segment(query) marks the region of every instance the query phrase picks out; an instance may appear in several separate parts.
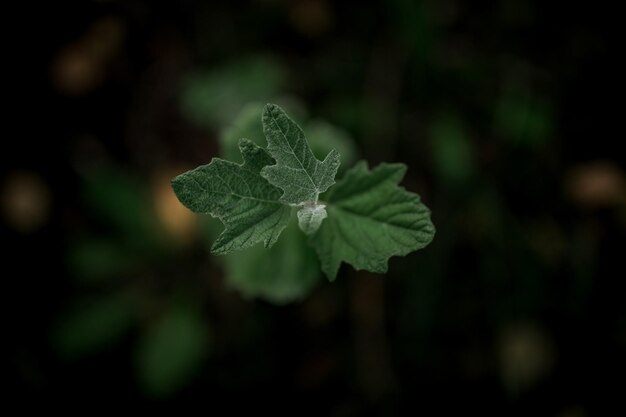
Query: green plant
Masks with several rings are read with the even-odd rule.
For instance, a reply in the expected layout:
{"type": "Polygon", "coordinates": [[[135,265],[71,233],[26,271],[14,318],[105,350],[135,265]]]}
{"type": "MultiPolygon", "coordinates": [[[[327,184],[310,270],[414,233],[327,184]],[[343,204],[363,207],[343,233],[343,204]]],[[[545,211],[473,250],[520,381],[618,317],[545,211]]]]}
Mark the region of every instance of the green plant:
{"type": "Polygon", "coordinates": [[[315,157],[301,128],[278,106],[269,103],[263,109],[262,126],[268,145],[266,150],[249,139],[240,139],[239,148],[244,161],[241,165],[215,157],[209,164],[181,174],[172,180],[172,186],[179,200],[189,209],[197,213],[207,213],[221,220],[225,228],[212,247],[213,254],[223,255],[251,247],[261,242],[268,248],[275,244],[288,223],[292,209],[297,211],[298,224],[319,256],[322,270],[331,281],[335,278],[342,261],[356,268],[379,273],[386,273],[388,259],[392,256],[403,256],[428,245],[434,236],[435,229],[430,219],[430,212],[417,194],[407,191],[398,185],[407,170],[404,164],[382,164],[370,170],[365,161],[359,162],[336,183],[335,176],[340,164],[340,155],[333,148],[322,161],[315,157]]]}

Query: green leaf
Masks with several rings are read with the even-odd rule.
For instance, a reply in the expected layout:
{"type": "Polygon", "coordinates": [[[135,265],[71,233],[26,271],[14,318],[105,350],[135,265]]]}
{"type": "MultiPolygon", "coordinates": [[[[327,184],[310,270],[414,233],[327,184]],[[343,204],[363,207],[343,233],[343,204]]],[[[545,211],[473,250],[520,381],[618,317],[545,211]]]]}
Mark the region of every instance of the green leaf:
{"type": "Polygon", "coordinates": [[[330,280],[334,280],[342,261],[349,263],[357,270],[363,269],[378,273],[386,273],[388,259],[392,256],[402,256],[428,245],[434,237],[435,229],[430,219],[430,211],[420,200],[419,196],[398,186],[406,171],[406,166],[402,164],[382,164],[370,171],[365,162],[360,162],[352,169],[327,193],[328,218],[310,239],[318,253],[323,271],[330,280]]]}
{"type": "MultiPolygon", "coordinates": [[[[264,148],[267,144],[263,131],[260,114],[262,114],[264,105],[257,102],[247,104],[220,133],[219,139],[222,158],[231,161],[238,163],[242,162],[239,146],[239,140],[244,137],[264,148]]],[[[307,140],[316,158],[324,158],[333,148],[339,152],[341,163],[337,173],[341,175],[345,168],[350,167],[356,162],[358,153],[353,140],[347,132],[327,122],[319,120],[314,120],[303,123],[307,140]]],[[[303,108],[299,107],[297,102],[291,102],[283,98],[279,100],[280,106],[288,112],[294,120],[305,120],[303,108]]]]}
{"type": "Polygon", "coordinates": [[[207,327],[200,316],[190,309],[177,307],[166,314],[145,333],[139,342],[136,359],[137,374],[142,387],[151,397],[167,397],[185,386],[199,369],[208,352],[209,344],[209,333],[207,327]]]}
{"type": "Polygon", "coordinates": [[[281,108],[273,104],[267,104],[264,109],[262,117],[263,128],[268,144],[268,150],[270,154],[276,161],[276,165],[266,167],[260,172],[270,183],[282,189],[284,193],[279,200],[289,204],[301,204],[305,202],[317,202],[319,194],[325,191],[335,183],[334,178],[340,163],[338,151],[332,150],[323,161],[319,161],[312,152],[307,142],[303,131],[281,108]]]}
{"type": "Polygon", "coordinates": [[[308,243],[306,237],[298,228],[295,222],[290,222],[281,235],[279,240],[271,249],[266,249],[260,246],[253,247],[244,251],[234,252],[224,257],[225,274],[228,284],[239,291],[246,297],[258,297],[276,304],[285,304],[302,298],[308,294],[318,282],[321,276],[316,253],[308,243]]]}
{"type": "MultiPolygon", "coordinates": [[[[219,137],[221,153],[221,158],[238,163],[242,161],[241,155],[239,149],[239,139],[245,138],[262,147],[267,145],[262,125],[261,115],[265,104],[258,102],[252,102],[245,105],[234,117],[231,122],[221,130],[219,137]]],[[[322,148],[316,148],[315,144],[312,140],[319,138],[317,124],[314,124],[313,138],[309,133],[308,138],[315,154],[317,150],[327,148],[332,143],[338,143],[338,149],[342,151],[342,159],[343,157],[343,149],[351,145],[351,143],[343,144],[344,137],[340,137],[341,132],[337,133],[329,129],[319,132],[323,134],[329,133],[334,136],[328,138],[324,137],[322,141],[322,148]],[[339,140],[334,140],[336,136],[339,140]]],[[[276,99],[280,106],[287,110],[295,120],[302,120],[306,113],[299,103],[286,97],[282,97],[276,99]]],[[[324,155],[331,149],[329,148],[324,155]]]]}
{"type": "MultiPolygon", "coordinates": [[[[175,178],[172,183],[177,196],[183,204],[195,212],[211,214],[224,222],[225,229],[213,246],[213,253],[226,254],[236,249],[248,248],[261,241],[270,248],[287,224],[291,206],[298,206],[298,224],[308,237],[321,261],[323,272],[333,281],[342,262],[350,263],[356,268],[385,273],[390,256],[402,256],[427,245],[432,239],[435,232],[428,209],[420,201],[419,196],[398,186],[407,168],[401,164],[383,164],[371,171],[365,163],[357,164],[327,195],[327,202],[320,201],[318,196],[335,184],[335,176],[339,167],[339,153],[331,148],[323,161],[316,158],[301,128],[277,105],[267,104],[263,110],[261,123],[268,145],[267,151],[248,139],[241,139],[240,148],[244,163],[240,165],[219,159],[175,178]]],[[[286,238],[269,253],[255,248],[239,255],[230,255],[225,261],[228,281],[246,295],[259,296],[278,303],[291,301],[307,293],[317,280],[317,271],[310,267],[310,251],[302,249],[303,235],[296,233],[297,238],[286,238]]],[[[253,121],[254,106],[244,110],[231,129],[222,134],[222,151],[231,156],[234,138],[245,133],[258,141],[258,122],[253,121]]],[[[319,149],[327,148],[336,138],[347,138],[329,125],[318,125],[317,134],[319,149]]],[[[348,150],[353,148],[348,139],[341,141],[348,150]]]]}
{"type": "Polygon", "coordinates": [[[266,247],[272,247],[289,220],[290,208],[278,201],[281,193],[279,189],[267,182],[260,174],[261,168],[274,162],[265,150],[248,140],[242,139],[239,144],[244,163],[240,165],[217,158],[213,159],[210,164],[202,166],[178,176],[172,180],[172,186],[179,200],[189,209],[198,213],[207,213],[220,219],[226,228],[213,245],[211,250],[215,254],[224,254],[249,247],[262,241],[266,247]]]}

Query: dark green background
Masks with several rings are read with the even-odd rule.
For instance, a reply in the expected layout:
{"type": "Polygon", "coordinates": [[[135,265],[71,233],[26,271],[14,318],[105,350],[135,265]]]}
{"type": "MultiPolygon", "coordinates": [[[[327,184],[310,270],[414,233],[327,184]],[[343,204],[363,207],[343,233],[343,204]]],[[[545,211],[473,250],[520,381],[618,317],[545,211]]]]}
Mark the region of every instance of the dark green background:
{"type": "Polygon", "coordinates": [[[394,1],[268,0],[231,2],[57,1],[43,6],[12,6],[3,13],[9,22],[3,48],[5,121],[1,155],[0,198],[2,203],[4,344],[9,398],[24,404],[114,404],[121,401],[199,405],[202,414],[251,412],[284,415],[371,416],[384,415],[470,415],[584,417],[622,410],[626,333],[624,269],[626,208],[623,138],[622,74],[617,63],[624,49],[617,37],[621,16],[600,1],[582,5],[523,0],[473,1],[394,1]],[[243,297],[225,283],[223,262],[208,253],[215,227],[177,210],[167,179],[220,154],[219,137],[248,102],[287,101],[302,120],[320,119],[346,131],[354,140],[358,154],[373,166],[382,161],[407,163],[406,188],[419,193],[432,211],[437,234],[430,247],[402,258],[392,258],[387,276],[371,275],[343,266],[334,284],[321,280],[304,300],[283,305],[243,297]]]}

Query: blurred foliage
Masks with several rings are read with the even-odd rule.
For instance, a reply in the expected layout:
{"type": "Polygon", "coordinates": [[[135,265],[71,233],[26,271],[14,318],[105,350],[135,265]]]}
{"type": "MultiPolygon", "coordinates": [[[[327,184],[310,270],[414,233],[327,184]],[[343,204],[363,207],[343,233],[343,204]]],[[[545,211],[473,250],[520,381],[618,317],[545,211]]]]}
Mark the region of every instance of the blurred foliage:
{"type": "Polygon", "coordinates": [[[263,103],[248,103],[233,118],[230,125],[221,132],[220,137],[220,142],[221,156],[226,160],[241,163],[243,162],[239,146],[239,140],[243,138],[248,139],[260,146],[266,147],[266,143],[262,128],[261,115],[263,107],[263,103]]]}
{"type": "Polygon", "coordinates": [[[80,300],[77,305],[68,310],[53,330],[52,339],[58,352],[67,358],[79,357],[97,352],[106,347],[110,348],[120,341],[123,336],[130,330],[135,321],[137,312],[131,300],[123,294],[114,294],[93,299],[80,300]]]}
{"type": "Polygon", "coordinates": [[[67,250],[68,269],[79,279],[88,282],[96,282],[112,278],[131,270],[163,253],[165,241],[162,231],[154,227],[156,220],[155,212],[145,186],[136,179],[121,170],[109,169],[86,176],[84,182],[84,198],[91,214],[104,228],[103,232],[78,238],[67,250]]]}
{"type": "Polygon", "coordinates": [[[187,75],[181,86],[181,100],[182,112],[193,122],[200,126],[211,127],[226,125],[247,103],[259,100],[267,100],[280,92],[285,79],[285,72],[277,62],[267,57],[251,57],[239,61],[235,61],[214,69],[200,70],[187,75]]]}
{"type": "Polygon", "coordinates": [[[114,238],[120,238],[137,257],[160,249],[160,236],[154,226],[156,222],[154,207],[147,194],[146,186],[131,175],[122,171],[113,169],[95,173],[85,178],[84,195],[85,200],[91,212],[102,222],[106,225],[110,234],[114,238]]]}
{"type": "Polygon", "coordinates": [[[470,179],[474,170],[473,155],[473,147],[462,124],[457,118],[450,116],[442,116],[434,121],[430,131],[431,142],[433,147],[433,156],[435,172],[440,176],[443,183],[447,185],[458,185],[470,179]]]}
{"type": "Polygon", "coordinates": [[[321,277],[318,260],[314,250],[306,243],[306,238],[298,227],[294,212],[289,224],[282,233],[280,238],[272,248],[266,249],[261,244],[247,250],[226,255],[224,263],[226,279],[230,285],[240,291],[245,297],[259,297],[274,303],[281,304],[301,299],[309,293],[321,277]]]}
{"type": "Polygon", "coordinates": [[[314,154],[318,159],[323,160],[333,148],[339,153],[341,164],[338,169],[337,178],[341,178],[341,175],[347,170],[353,166],[357,159],[358,153],[352,139],[347,132],[327,122],[320,120],[314,120],[304,125],[303,129],[306,133],[308,141],[314,154]]]}
{"type": "Polygon", "coordinates": [[[103,280],[107,280],[120,275],[131,268],[136,262],[136,256],[119,245],[117,241],[104,239],[92,238],[86,238],[80,240],[72,246],[68,248],[68,266],[72,274],[80,280],[95,282],[103,280]]]}
{"type": "Polygon", "coordinates": [[[136,358],[138,378],[144,389],[150,396],[163,397],[170,396],[188,384],[190,378],[197,374],[203,361],[209,352],[209,334],[204,321],[196,313],[189,311],[187,307],[173,307],[148,328],[142,336],[137,347],[136,358]]]}
{"type": "Polygon", "coordinates": [[[7,59],[8,116],[0,172],[1,225],[5,267],[9,397],[21,405],[85,401],[92,405],[163,397],[182,407],[201,399],[204,412],[256,413],[351,416],[370,415],[592,416],[620,413],[620,381],[626,367],[626,290],[621,276],[626,220],[626,159],[618,136],[622,128],[619,85],[623,75],[618,64],[620,13],[606,4],[568,4],[523,0],[480,2],[401,0],[370,2],[315,0],[228,2],[111,1],[8,5],[26,9],[10,16],[7,59]],[[405,187],[417,190],[431,210],[439,235],[425,252],[392,260],[385,278],[342,269],[343,277],[331,285],[312,272],[313,258],[300,233],[273,249],[284,263],[260,263],[260,247],[228,259],[209,256],[210,229],[221,226],[181,211],[166,179],[221,154],[229,159],[240,136],[263,142],[254,103],[275,102],[297,116],[318,155],[331,143],[340,149],[343,170],[357,159],[405,162],[409,167],[405,187]],[[293,286],[294,275],[305,277],[306,286],[293,286]]]}
{"type": "Polygon", "coordinates": [[[520,98],[512,96],[503,98],[498,104],[495,109],[495,128],[498,134],[505,139],[517,144],[530,147],[536,147],[544,144],[549,141],[553,128],[552,112],[547,104],[539,100],[530,98],[520,98]]]}
{"type": "Polygon", "coordinates": [[[83,284],[95,289],[117,288],[111,295],[93,300],[89,297],[77,299],[77,306],[65,311],[55,326],[52,336],[53,345],[62,356],[71,360],[108,351],[121,341],[132,327],[146,328],[137,342],[135,359],[138,382],[149,397],[168,397],[188,384],[207,355],[209,347],[208,331],[206,325],[194,306],[197,301],[189,301],[180,308],[175,300],[166,300],[172,306],[164,313],[150,313],[159,317],[146,326],[140,319],[140,312],[152,303],[150,293],[138,291],[138,282],[132,278],[132,273],[164,265],[166,245],[165,240],[166,223],[156,228],[159,190],[155,190],[155,201],[146,191],[150,188],[123,171],[107,168],[86,175],[83,185],[85,202],[94,220],[104,226],[104,231],[80,237],[67,248],[69,270],[83,284]]]}

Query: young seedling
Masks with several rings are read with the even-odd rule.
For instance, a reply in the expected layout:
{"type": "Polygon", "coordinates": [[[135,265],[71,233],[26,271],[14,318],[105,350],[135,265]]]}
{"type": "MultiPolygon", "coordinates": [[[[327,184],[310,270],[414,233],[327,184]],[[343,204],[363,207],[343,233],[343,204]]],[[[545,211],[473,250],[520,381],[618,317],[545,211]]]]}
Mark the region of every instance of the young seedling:
{"type": "Polygon", "coordinates": [[[370,170],[364,160],[358,163],[336,183],[335,178],[340,162],[340,154],[333,149],[321,162],[314,155],[301,128],[278,106],[267,103],[262,114],[263,130],[268,143],[267,151],[247,139],[240,139],[239,146],[244,162],[239,164],[215,158],[208,164],[182,174],[172,180],[172,186],[181,203],[196,213],[206,213],[218,218],[224,223],[225,229],[212,246],[212,253],[220,255],[247,248],[261,242],[271,248],[289,221],[291,209],[297,210],[298,224],[319,256],[322,270],[331,281],[335,279],[341,262],[349,263],[355,268],[380,273],[386,272],[388,260],[391,256],[403,256],[428,245],[434,237],[435,229],[430,218],[430,212],[417,194],[407,191],[398,185],[406,173],[406,165],[384,163],[370,170]],[[324,192],[324,201],[319,199],[324,192]]]}

